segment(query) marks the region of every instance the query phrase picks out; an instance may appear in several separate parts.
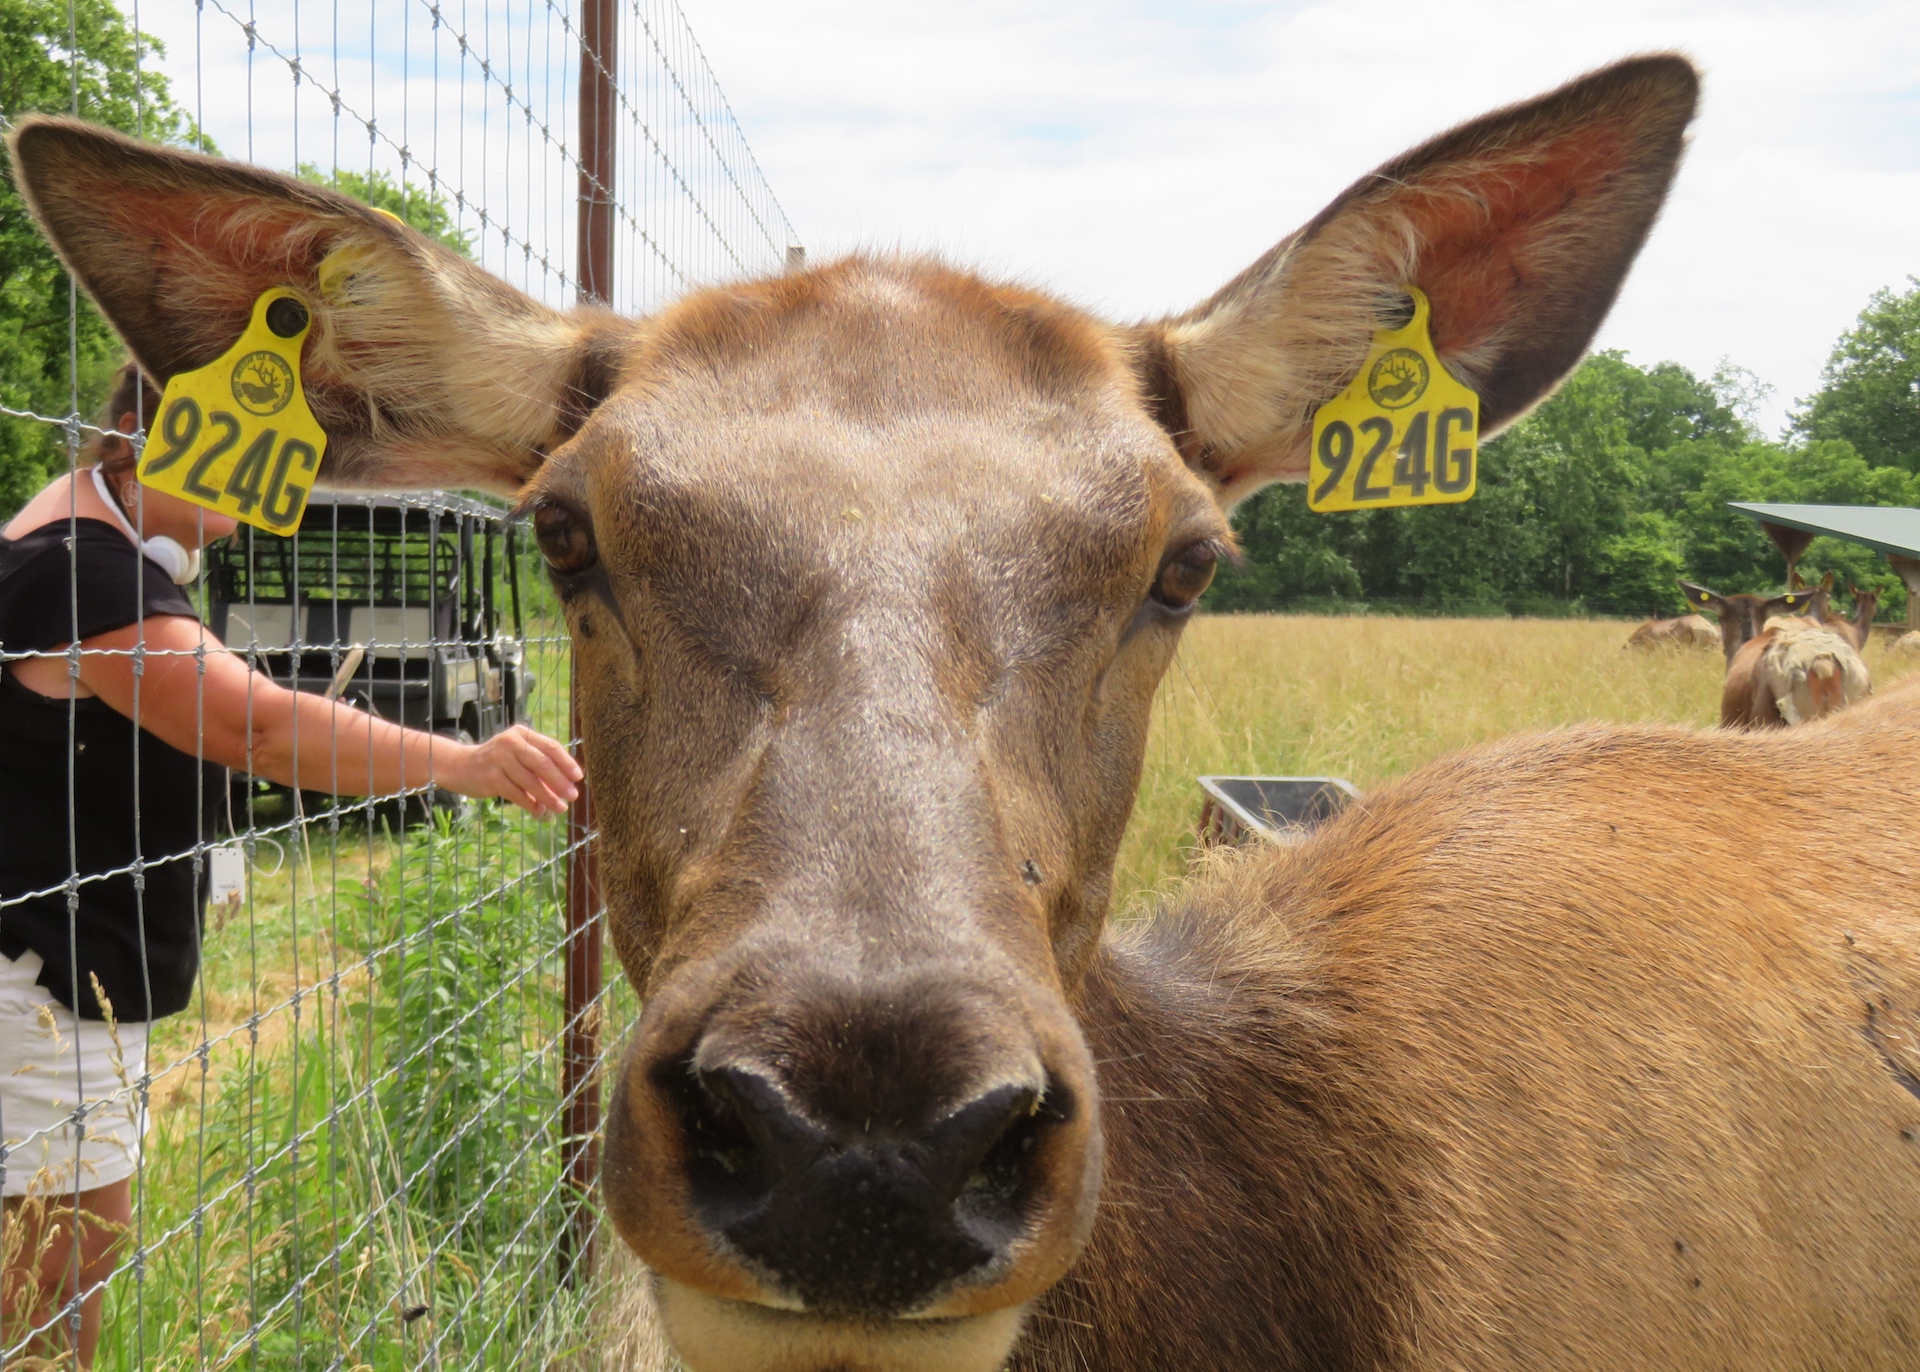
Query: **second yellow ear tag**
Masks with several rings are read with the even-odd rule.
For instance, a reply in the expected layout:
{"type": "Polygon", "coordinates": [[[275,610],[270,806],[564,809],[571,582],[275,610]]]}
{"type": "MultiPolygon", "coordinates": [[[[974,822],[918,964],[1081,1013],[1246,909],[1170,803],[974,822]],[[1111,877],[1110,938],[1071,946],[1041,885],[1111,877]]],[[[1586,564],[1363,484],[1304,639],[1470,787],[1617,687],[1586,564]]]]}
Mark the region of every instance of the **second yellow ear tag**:
{"type": "Polygon", "coordinates": [[[1367,359],[1351,384],[1314,414],[1308,496],[1309,508],[1321,512],[1460,502],[1474,495],[1477,483],[1478,395],[1449,375],[1434,351],[1429,332],[1429,303],[1421,290],[1406,287],[1415,309],[1405,327],[1376,331],[1367,359]]]}
{"type": "Polygon", "coordinates": [[[301,348],[310,327],[309,309],[296,291],[284,287],[269,289],[256,300],[248,328],[227,352],[210,365],[174,376],[166,385],[156,424],[151,427],[137,475],[141,483],[279,535],[296,531],[325,451],[327,437],[307,406],[300,375],[301,348]]]}

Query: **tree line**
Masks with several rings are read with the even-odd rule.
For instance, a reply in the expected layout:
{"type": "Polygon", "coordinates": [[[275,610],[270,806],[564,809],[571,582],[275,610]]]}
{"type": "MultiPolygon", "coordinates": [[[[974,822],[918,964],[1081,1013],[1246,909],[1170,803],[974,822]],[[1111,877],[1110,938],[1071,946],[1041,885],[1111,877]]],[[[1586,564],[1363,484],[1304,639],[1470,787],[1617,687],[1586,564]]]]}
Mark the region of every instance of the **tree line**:
{"type": "MultiPolygon", "coordinates": [[[[67,113],[154,141],[219,152],[174,100],[169,83],[154,64],[166,51],[160,40],[138,31],[109,0],[0,0],[0,117],[8,123],[30,112],[67,113]]],[[[74,410],[91,420],[126,353],[112,330],[71,283],[14,189],[10,171],[0,179],[0,405],[47,418],[74,410]]],[[[470,237],[458,230],[447,204],[417,186],[399,184],[380,171],[361,172],[302,164],[295,174],[389,211],[464,255],[470,255],[470,237]]],[[[80,438],[42,420],[0,415],[0,522],[69,463],[69,444],[80,438]]]]}
{"type": "MultiPolygon", "coordinates": [[[[1467,504],[1322,515],[1307,511],[1303,486],[1270,487],[1235,512],[1242,560],[1224,569],[1204,602],[1213,610],[1396,608],[1430,613],[1667,615],[1683,611],[1675,583],[1682,574],[1727,593],[1778,587],[1784,565],[1754,523],[1725,509],[1728,500],[1920,506],[1920,278],[1904,288],[1879,291],[1834,349],[1817,393],[1797,406],[1785,436],[1770,441],[1753,424],[1764,390],[1752,375],[1729,365],[1704,379],[1672,361],[1643,368],[1616,351],[1592,355],[1553,397],[1482,450],[1477,496],[1467,504]]],[[[68,111],[149,139],[211,149],[153,67],[162,44],[136,31],[111,0],[0,0],[0,115],[9,121],[30,110],[68,111]]],[[[0,405],[49,416],[92,411],[122,353],[113,333],[71,286],[7,180],[0,182],[0,405]]],[[[0,520],[69,461],[64,430],[40,421],[0,416],[0,520]]],[[[439,199],[380,174],[300,167],[298,173],[392,212],[465,254],[470,246],[439,199]]],[[[1865,549],[1819,538],[1802,559],[1803,572],[1882,589],[1882,615],[1903,616],[1906,591],[1884,562],[1865,549]]]]}

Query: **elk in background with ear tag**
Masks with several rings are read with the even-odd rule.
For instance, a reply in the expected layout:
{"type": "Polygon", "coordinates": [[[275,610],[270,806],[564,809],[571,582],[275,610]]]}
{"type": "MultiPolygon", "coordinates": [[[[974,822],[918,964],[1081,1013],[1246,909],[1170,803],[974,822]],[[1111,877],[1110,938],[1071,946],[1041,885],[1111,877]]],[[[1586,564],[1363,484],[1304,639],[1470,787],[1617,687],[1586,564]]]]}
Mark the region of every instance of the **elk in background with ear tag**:
{"type": "Polygon", "coordinates": [[[326,447],[326,436],[309,409],[301,384],[300,355],[311,321],[307,305],[293,289],[278,286],[260,294],[245,332],[221,357],[205,367],[173,376],[165,388],[156,431],[151,434],[137,473],[141,483],[282,536],[297,529],[326,447]]]}

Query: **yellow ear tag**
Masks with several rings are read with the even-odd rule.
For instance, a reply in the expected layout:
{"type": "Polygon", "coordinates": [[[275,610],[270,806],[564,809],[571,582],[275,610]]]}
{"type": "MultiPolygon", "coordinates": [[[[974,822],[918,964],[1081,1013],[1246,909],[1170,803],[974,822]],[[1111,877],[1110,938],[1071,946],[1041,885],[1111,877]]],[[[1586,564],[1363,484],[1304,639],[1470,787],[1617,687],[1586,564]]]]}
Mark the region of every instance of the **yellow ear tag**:
{"type": "MultiPolygon", "coordinates": [[[[330,251],[317,267],[317,280],[322,296],[332,305],[345,305],[352,303],[347,291],[353,276],[374,259],[375,250],[372,245],[361,242],[345,244],[330,251]]],[[[377,214],[404,228],[406,222],[391,211],[376,207],[369,207],[377,214]]]]}
{"type": "Polygon", "coordinates": [[[1415,310],[1405,327],[1377,331],[1365,363],[1347,389],[1317,410],[1313,422],[1308,504],[1313,511],[1324,512],[1461,502],[1473,497],[1477,483],[1478,395],[1451,376],[1437,358],[1429,334],[1429,302],[1420,290],[1406,286],[1415,310]]]}
{"type": "Polygon", "coordinates": [[[174,376],[166,385],[157,422],[151,429],[137,473],[140,483],[277,534],[288,535],[297,529],[326,447],[326,436],[309,409],[301,386],[300,352],[311,323],[307,305],[296,291],[283,287],[266,290],[255,303],[249,325],[236,343],[213,364],[174,376]]]}

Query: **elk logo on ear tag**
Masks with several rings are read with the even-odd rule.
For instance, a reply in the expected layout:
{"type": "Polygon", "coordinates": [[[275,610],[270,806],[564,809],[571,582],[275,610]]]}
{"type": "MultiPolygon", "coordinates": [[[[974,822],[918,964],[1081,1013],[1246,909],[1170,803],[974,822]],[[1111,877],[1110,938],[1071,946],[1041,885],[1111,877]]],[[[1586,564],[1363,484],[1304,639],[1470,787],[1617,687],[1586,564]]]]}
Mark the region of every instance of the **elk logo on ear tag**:
{"type": "Polygon", "coordinates": [[[311,324],[309,307],[295,290],[279,286],[263,293],[255,302],[248,327],[224,355],[203,367],[176,375],[167,382],[155,427],[150,433],[136,474],[141,483],[276,534],[289,535],[298,527],[326,448],[326,436],[307,404],[301,384],[299,356],[311,324]]]}
{"type": "Polygon", "coordinates": [[[234,398],[241,406],[257,416],[270,416],[285,408],[292,397],[294,384],[291,367],[275,352],[257,351],[244,356],[234,369],[231,385],[234,398]]]}
{"type": "Polygon", "coordinates": [[[1346,390],[1315,412],[1311,437],[1309,507],[1320,512],[1459,502],[1471,498],[1477,487],[1478,396],[1441,365],[1429,336],[1429,301],[1418,288],[1404,288],[1413,301],[1413,315],[1404,326],[1376,331],[1367,359],[1346,390]]]}

